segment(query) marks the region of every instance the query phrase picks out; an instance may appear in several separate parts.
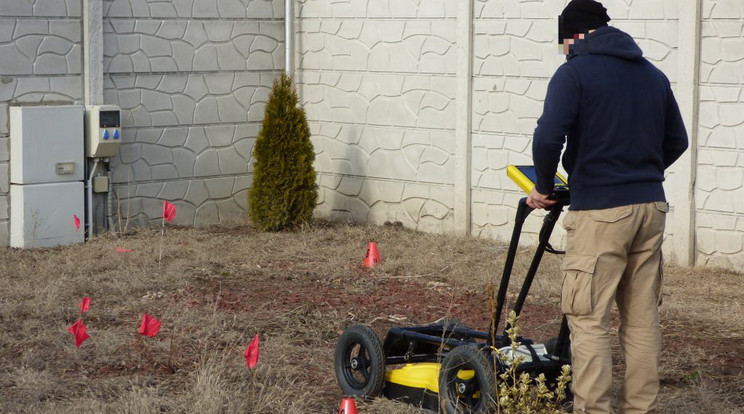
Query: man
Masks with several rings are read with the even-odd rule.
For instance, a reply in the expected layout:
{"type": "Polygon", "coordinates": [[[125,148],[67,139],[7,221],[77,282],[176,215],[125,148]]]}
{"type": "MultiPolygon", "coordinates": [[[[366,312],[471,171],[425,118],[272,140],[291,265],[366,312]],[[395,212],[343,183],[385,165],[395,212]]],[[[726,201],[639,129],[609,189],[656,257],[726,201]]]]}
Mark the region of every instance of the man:
{"type": "Polygon", "coordinates": [[[566,314],[571,332],[574,410],[580,413],[611,413],[612,373],[610,315],[613,299],[617,304],[621,321],[619,332],[626,368],[619,405],[623,414],[646,413],[656,408],[659,385],[659,359],[661,338],[658,311],[661,283],[661,244],[668,206],[662,185],[665,171],[687,148],[687,135],[667,77],[644,58],[640,49],[628,34],[607,25],[610,19],[601,3],[591,0],[572,0],[559,17],[559,33],[568,61],[559,67],[549,84],[542,115],[534,134],[533,153],[537,182],[527,201],[532,208],[548,208],[556,202],[549,198],[553,187],[553,179],[564,143],[566,147],[562,162],[569,175],[571,206],[563,221],[567,234],[566,255],[563,262],[562,311],[566,314]]]}

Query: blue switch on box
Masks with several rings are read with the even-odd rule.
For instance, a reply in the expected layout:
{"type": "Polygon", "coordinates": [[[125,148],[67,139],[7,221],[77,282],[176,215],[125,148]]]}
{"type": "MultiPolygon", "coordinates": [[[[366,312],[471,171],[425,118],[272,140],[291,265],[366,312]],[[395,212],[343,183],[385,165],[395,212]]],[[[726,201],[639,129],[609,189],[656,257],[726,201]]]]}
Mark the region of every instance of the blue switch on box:
{"type": "Polygon", "coordinates": [[[114,139],[119,139],[120,135],[119,130],[114,130],[114,131],[113,135],[114,139]]]}
{"type": "Polygon", "coordinates": [[[109,131],[107,130],[105,130],[103,134],[103,139],[105,140],[109,138],[109,131]]]}

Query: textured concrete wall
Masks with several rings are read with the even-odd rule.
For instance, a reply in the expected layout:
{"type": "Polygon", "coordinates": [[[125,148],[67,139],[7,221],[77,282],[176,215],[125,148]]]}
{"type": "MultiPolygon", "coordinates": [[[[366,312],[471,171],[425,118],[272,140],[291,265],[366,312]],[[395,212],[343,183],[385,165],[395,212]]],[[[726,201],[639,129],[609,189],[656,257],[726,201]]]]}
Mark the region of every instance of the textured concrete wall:
{"type": "MultiPolygon", "coordinates": [[[[299,7],[297,62],[301,96],[311,121],[318,158],[316,165],[321,177],[321,215],[371,223],[399,220],[410,227],[430,231],[451,231],[453,214],[452,191],[455,170],[454,97],[457,80],[468,73],[459,73],[456,64],[456,3],[430,0],[388,1],[355,0],[343,2],[325,1],[300,1],[299,7]]],[[[517,201],[525,195],[505,176],[507,164],[531,164],[531,140],[550,76],[564,60],[556,45],[557,17],[567,1],[474,0],[473,4],[472,149],[466,157],[471,165],[472,201],[471,234],[509,240],[517,201]]],[[[676,87],[678,28],[678,4],[673,0],[639,1],[605,2],[615,26],[633,35],[651,61],[661,68],[676,87]]],[[[668,174],[667,192],[671,199],[679,186],[673,169],[668,174]]],[[[533,240],[541,220],[528,220],[525,241],[533,240]]],[[[667,237],[674,237],[674,226],[669,226],[667,237]]],[[[559,229],[555,238],[563,237],[559,229]]]]}
{"type": "Polygon", "coordinates": [[[82,103],[81,55],[82,49],[82,13],[80,0],[35,1],[17,0],[1,0],[0,5],[0,246],[6,246],[9,242],[9,140],[8,107],[14,105],[82,103]]]}
{"type": "Polygon", "coordinates": [[[247,204],[246,193],[251,181],[249,163],[254,142],[273,80],[283,68],[283,2],[279,0],[180,0],[165,1],[143,0],[104,0],[104,103],[122,106],[123,132],[121,153],[113,162],[115,190],[122,215],[140,225],[161,218],[162,199],[170,200],[179,207],[176,223],[188,225],[208,224],[243,218],[247,204]]]}
{"type": "Polygon", "coordinates": [[[739,0],[704,0],[702,9],[700,83],[698,168],[695,193],[697,224],[697,263],[719,265],[741,269],[744,264],[744,96],[741,91],[744,86],[744,3],[739,0]]]}
{"type": "Polygon", "coordinates": [[[408,227],[425,231],[449,232],[453,230],[453,208],[454,144],[456,3],[448,0],[354,0],[342,2],[327,0],[298,1],[296,68],[301,100],[307,112],[317,156],[316,166],[320,179],[318,215],[335,219],[380,224],[386,221],[400,221],[408,227]]]}
{"type": "MultiPolygon", "coordinates": [[[[474,13],[472,177],[472,234],[509,241],[518,200],[525,195],[506,175],[506,167],[510,164],[531,164],[531,137],[542,109],[542,103],[550,76],[563,61],[556,45],[557,17],[563,7],[559,2],[476,1],[474,13]]],[[[525,223],[524,240],[529,241],[542,222],[533,218],[525,223]]],[[[560,238],[559,230],[553,238],[560,238]]]]}
{"type": "MultiPolygon", "coordinates": [[[[506,175],[506,165],[532,164],[531,139],[538,118],[542,112],[543,101],[550,77],[566,59],[559,51],[557,43],[557,18],[567,1],[526,2],[513,0],[495,1],[476,0],[474,13],[473,114],[472,183],[472,234],[506,240],[510,239],[517,202],[524,194],[506,175]]],[[[604,2],[612,19],[611,25],[627,32],[635,38],[647,58],[665,72],[674,85],[676,78],[677,18],[675,1],[636,1],[604,2]]],[[[534,240],[542,220],[532,219],[525,223],[525,240],[534,240]]],[[[559,226],[553,237],[557,245],[561,243],[563,233],[559,226]]],[[[672,186],[667,185],[667,192],[671,197],[672,186]]]]}
{"type": "MultiPolygon", "coordinates": [[[[456,2],[445,0],[299,0],[296,4],[296,80],[312,129],[320,188],[319,216],[376,224],[394,220],[423,231],[450,232],[454,229],[455,179],[464,164],[472,180],[472,234],[506,240],[510,235],[516,202],[523,195],[504,174],[507,164],[531,164],[531,138],[550,76],[563,61],[555,43],[556,17],[567,1],[473,0],[472,74],[457,64],[458,31],[456,2]],[[463,76],[472,81],[471,149],[463,156],[455,143],[457,86],[463,76]]],[[[159,218],[163,198],[179,204],[178,224],[207,224],[243,216],[250,179],[250,155],[272,80],[283,68],[283,0],[103,0],[104,102],[122,106],[124,132],[121,154],[113,161],[116,197],[123,216],[142,225],[159,218]]],[[[692,172],[676,166],[668,171],[666,189],[673,204],[666,237],[675,240],[688,235],[674,232],[693,220],[697,263],[740,267],[744,262],[744,163],[738,157],[744,149],[744,97],[744,3],[738,0],[701,0],[699,91],[685,85],[684,94],[699,112],[698,139],[693,215],[675,213],[685,201],[692,172]]],[[[82,0],[39,1],[3,0],[0,4],[0,246],[8,242],[8,107],[15,104],[82,103],[82,0]]],[[[676,90],[678,71],[690,62],[678,59],[678,49],[695,47],[689,22],[680,23],[680,4],[675,0],[630,0],[605,3],[615,25],[636,38],[646,56],[667,74],[676,90]]],[[[532,240],[541,221],[528,220],[526,241],[532,240]]],[[[697,0],[687,0],[684,7],[697,6],[697,0]]],[[[693,78],[686,70],[680,82],[693,78]]],[[[680,243],[665,243],[666,251],[680,243]]]]}

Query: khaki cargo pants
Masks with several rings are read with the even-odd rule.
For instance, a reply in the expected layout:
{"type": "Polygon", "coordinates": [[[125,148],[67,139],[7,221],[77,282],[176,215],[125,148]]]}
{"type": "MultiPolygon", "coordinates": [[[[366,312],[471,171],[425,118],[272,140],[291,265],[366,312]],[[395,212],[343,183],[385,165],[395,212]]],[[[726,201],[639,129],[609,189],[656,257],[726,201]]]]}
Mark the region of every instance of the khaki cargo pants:
{"type": "Polygon", "coordinates": [[[567,231],[567,251],[562,265],[563,275],[561,306],[567,317],[571,333],[574,404],[574,413],[611,413],[612,381],[612,367],[610,321],[610,312],[613,302],[617,303],[621,321],[619,332],[626,368],[620,403],[621,412],[627,414],[646,413],[652,411],[656,406],[659,383],[658,367],[661,342],[658,309],[661,297],[662,267],[661,246],[668,204],[662,201],[597,210],[568,211],[562,223],[567,231]]]}

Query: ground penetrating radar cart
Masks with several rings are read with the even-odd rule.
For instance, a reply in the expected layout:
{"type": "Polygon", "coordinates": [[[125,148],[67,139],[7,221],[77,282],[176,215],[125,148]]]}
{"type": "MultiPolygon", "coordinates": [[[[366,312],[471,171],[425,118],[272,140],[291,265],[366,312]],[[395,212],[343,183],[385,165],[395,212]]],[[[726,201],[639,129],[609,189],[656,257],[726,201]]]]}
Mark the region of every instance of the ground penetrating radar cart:
{"type": "MultiPolygon", "coordinates": [[[[510,352],[511,340],[506,332],[508,325],[499,334],[499,326],[523,224],[533,209],[526,204],[526,197],[519,201],[513,231],[496,300],[495,316],[488,331],[473,330],[454,320],[448,320],[428,325],[390,328],[383,343],[367,325],[352,325],[342,333],[335,349],[335,370],[337,379],[345,395],[369,398],[383,394],[388,398],[401,400],[436,412],[453,413],[488,413],[496,397],[495,376],[506,371],[509,363],[492,357],[493,351],[510,352]]],[[[543,372],[549,384],[556,382],[563,365],[570,364],[570,349],[568,325],[564,315],[558,336],[540,345],[527,338],[516,338],[520,345],[516,352],[523,357],[521,364],[516,367],[518,373],[526,372],[534,378],[543,372]]],[[[550,245],[549,239],[563,208],[569,204],[569,194],[566,180],[556,173],[552,198],[558,201],[546,214],[539,234],[538,245],[513,309],[519,316],[544,253],[562,254],[550,245]]],[[[534,168],[530,166],[509,166],[506,174],[527,193],[531,191],[536,180],[534,168]]]]}

